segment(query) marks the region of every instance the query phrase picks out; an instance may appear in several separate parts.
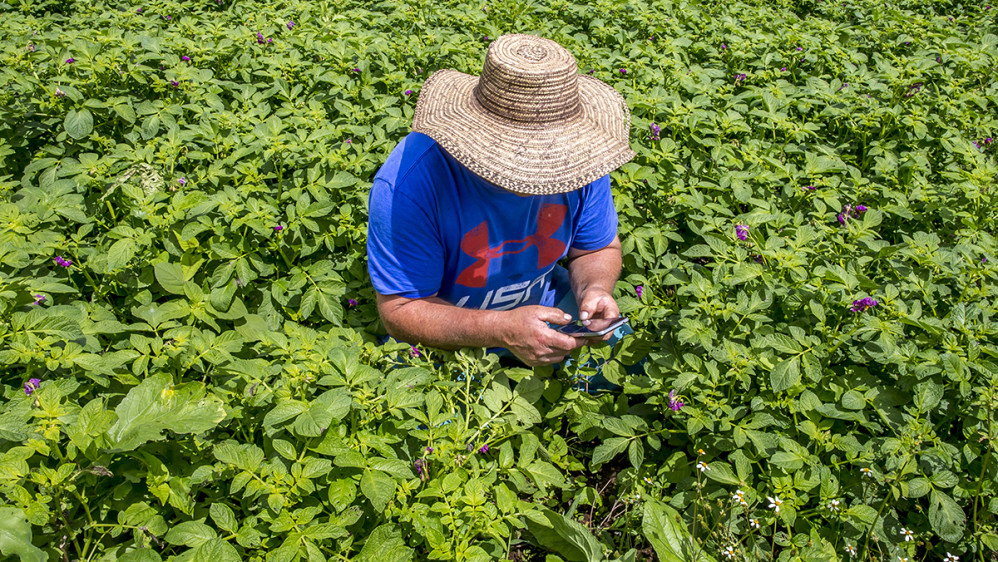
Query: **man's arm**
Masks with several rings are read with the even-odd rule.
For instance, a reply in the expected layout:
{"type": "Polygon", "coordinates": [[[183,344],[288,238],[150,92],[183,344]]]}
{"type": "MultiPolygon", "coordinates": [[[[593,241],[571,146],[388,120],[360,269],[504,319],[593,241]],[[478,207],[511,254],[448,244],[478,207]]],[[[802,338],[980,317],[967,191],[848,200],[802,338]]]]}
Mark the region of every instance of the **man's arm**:
{"type": "Polygon", "coordinates": [[[445,349],[458,349],[462,347],[505,347],[528,365],[540,365],[560,362],[569,352],[586,342],[551,329],[546,323],[565,324],[572,318],[557,308],[532,305],[505,311],[467,309],[453,305],[435,296],[418,299],[412,299],[399,296],[377,294],[378,312],[389,334],[397,339],[445,349]]]}
{"type": "MultiPolygon", "coordinates": [[[[620,315],[619,309],[612,295],[615,284],[620,274],[622,264],[621,243],[616,235],[611,243],[600,249],[592,251],[582,251],[571,249],[568,254],[568,269],[572,290],[579,304],[580,320],[595,318],[612,318],[620,315]]],[[[609,334],[602,339],[609,339],[609,334]]]]}

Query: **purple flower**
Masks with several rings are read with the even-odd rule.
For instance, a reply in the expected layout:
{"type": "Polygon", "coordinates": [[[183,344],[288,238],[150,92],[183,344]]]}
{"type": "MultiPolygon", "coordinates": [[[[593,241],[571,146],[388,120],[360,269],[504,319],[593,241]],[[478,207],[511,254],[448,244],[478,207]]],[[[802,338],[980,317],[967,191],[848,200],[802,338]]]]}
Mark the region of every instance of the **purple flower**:
{"type": "Polygon", "coordinates": [[[426,470],[425,463],[423,459],[416,459],[413,464],[417,474],[421,479],[425,479],[426,470]]]}
{"type": "Polygon", "coordinates": [[[411,89],[407,89],[404,93],[404,95],[408,96],[412,94],[412,90],[411,89]]]}
{"type": "Polygon", "coordinates": [[[857,213],[862,213],[868,210],[868,208],[864,205],[856,205],[855,209],[857,213]]]}
{"type": "Polygon", "coordinates": [[[669,395],[669,402],[668,407],[673,411],[678,411],[685,405],[683,402],[679,401],[674,398],[674,391],[670,390],[669,395]]]}
{"type": "Polygon", "coordinates": [[[352,68],[353,72],[357,73],[362,72],[360,71],[362,70],[357,67],[352,68]]]}
{"type": "Polygon", "coordinates": [[[867,310],[878,305],[878,301],[875,300],[869,297],[864,297],[866,298],[856,300],[854,301],[850,310],[857,313],[866,311],[867,310]]]}
{"type": "Polygon", "coordinates": [[[655,123],[651,123],[650,127],[651,131],[651,140],[660,140],[660,134],[661,128],[655,123]]]}
{"type": "Polygon", "coordinates": [[[725,44],[721,44],[721,48],[722,50],[726,50],[727,49],[727,45],[725,44]]]}
{"type": "Polygon", "coordinates": [[[184,177],[182,177],[178,179],[177,182],[180,186],[185,186],[186,184],[186,178],[184,177]]]}
{"type": "Polygon", "coordinates": [[[263,44],[265,43],[265,39],[261,32],[258,32],[257,35],[257,40],[258,44],[263,44]]]}
{"type": "Polygon", "coordinates": [[[273,227],[273,229],[275,232],[279,232],[283,231],[284,227],[281,225],[277,225],[273,227]]]}
{"type": "Polygon", "coordinates": [[[594,74],[595,70],[596,69],[590,69],[591,70],[587,71],[587,74],[590,75],[594,74]]]}
{"type": "Polygon", "coordinates": [[[345,139],[345,143],[348,144],[352,144],[352,140],[350,138],[346,138],[348,139],[345,139]]]}
{"type": "Polygon", "coordinates": [[[428,453],[433,453],[435,448],[427,446],[425,450],[427,454],[428,453]]]}
{"type": "Polygon", "coordinates": [[[164,16],[164,18],[166,21],[170,21],[172,20],[172,16],[168,15],[164,16]]]}
{"type": "Polygon", "coordinates": [[[33,392],[39,388],[41,383],[40,379],[32,378],[24,384],[24,391],[26,395],[30,396],[33,392]]]}
{"type": "Polygon", "coordinates": [[[289,21],[286,25],[288,30],[292,30],[295,26],[296,25],[293,21],[289,21]]]}
{"type": "Polygon", "coordinates": [[[174,88],[178,88],[179,86],[179,82],[175,80],[171,80],[171,84],[174,88]]]}
{"type": "Polygon", "coordinates": [[[735,226],[736,235],[740,241],[746,241],[748,236],[749,228],[747,225],[742,225],[740,224],[735,226]]]}
{"type": "Polygon", "coordinates": [[[182,61],[186,62],[190,62],[191,60],[189,56],[184,55],[184,56],[181,57],[182,61]]]}
{"type": "Polygon", "coordinates": [[[60,256],[56,256],[54,259],[55,263],[60,266],[66,268],[70,267],[73,263],[72,260],[64,259],[60,256]]]}
{"type": "Polygon", "coordinates": [[[268,38],[267,41],[268,44],[271,44],[273,40],[272,38],[268,38]]]}
{"type": "Polygon", "coordinates": [[[753,256],[754,261],[760,264],[763,264],[764,262],[763,256],[757,254],[753,256]]]}
{"type": "Polygon", "coordinates": [[[63,91],[58,87],[57,87],[55,91],[55,96],[59,98],[64,98],[67,94],[63,91]]]}
{"type": "Polygon", "coordinates": [[[786,72],[787,70],[787,68],[786,67],[782,67],[781,70],[782,72],[786,72]]]}
{"type": "Polygon", "coordinates": [[[419,350],[413,345],[411,345],[410,356],[413,357],[417,357],[421,356],[421,354],[419,350]]]}
{"type": "Polygon", "coordinates": [[[347,302],[348,302],[348,307],[352,308],[357,306],[357,304],[358,304],[356,300],[352,298],[349,298],[347,302]]]}
{"type": "Polygon", "coordinates": [[[46,299],[45,295],[40,294],[36,294],[32,296],[34,296],[35,300],[33,304],[34,305],[39,305],[44,302],[46,299]]]}
{"type": "Polygon", "coordinates": [[[622,75],[626,75],[627,71],[626,69],[622,68],[618,70],[622,75]]]}
{"type": "Polygon", "coordinates": [[[68,64],[71,64],[75,62],[75,59],[71,57],[69,58],[67,58],[65,62],[68,64]]]}
{"type": "Polygon", "coordinates": [[[735,78],[735,82],[743,81],[747,78],[747,74],[741,73],[743,74],[737,74],[735,78]]]}
{"type": "Polygon", "coordinates": [[[990,144],[993,142],[993,138],[989,137],[988,137],[984,139],[984,144],[990,144]]]}
{"type": "Polygon", "coordinates": [[[137,14],[142,12],[143,8],[139,7],[141,8],[137,8],[136,12],[137,14]]]}
{"type": "Polygon", "coordinates": [[[843,213],[839,213],[837,217],[837,218],[840,223],[840,224],[845,225],[846,221],[848,217],[847,215],[843,213]]]}
{"type": "Polygon", "coordinates": [[[35,50],[35,45],[30,43],[29,43],[27,47],[30,50],[28,51],[34,52],[35,50]]]}
{"type": "Polygon", "coordinates": [[[798,51],[803,51],[803,48],[799,46],[797,46],[796,49],[798,51]]]}
{"type": "Polygon", "coordinates": [[[643,289],[643,285],[638,285],[640,286],[635,287],[635,293],[638,299],[642,299],[643,289]]]}
{"type": "Polygon", "coordinates": [[[804,188],[804,189],[808,190],[813,191],[817,189],[817,187],[813,185],[809,185],[804,188]]]}
{"type": "Polygon", "coordinates": [[[488,452],[489,448],[487,444],[483,444],[478,450],[479,453],[483,453],[483,454],[488,452]]]}
{"type": "Polygon", "coordinates": [[[986,257],[982,257],[981,262],[983,264],[987,262],[988,260],[989,259],[985,256],[986,257]]]}

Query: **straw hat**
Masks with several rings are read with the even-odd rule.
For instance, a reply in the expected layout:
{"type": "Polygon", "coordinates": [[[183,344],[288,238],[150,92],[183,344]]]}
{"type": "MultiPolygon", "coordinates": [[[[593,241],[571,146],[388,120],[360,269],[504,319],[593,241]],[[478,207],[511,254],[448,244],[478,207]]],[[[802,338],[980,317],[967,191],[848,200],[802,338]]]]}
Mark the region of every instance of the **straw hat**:
{"type": "Polygon", "coordinates": [[[628,143],[630,122],[629,110],[623,98],[614,88],[594,78],[579,74],[575,58],[556,42],[531,35],[512,34],[499,37],[489,45],[481,78],[450,70],[434,72],[424,83],[415,111],[412,129],[429,136],[463,165],[490,182],[515,193],[527,195],[562,193],[578,189],[619,167],[635,156],[628,143]]]}

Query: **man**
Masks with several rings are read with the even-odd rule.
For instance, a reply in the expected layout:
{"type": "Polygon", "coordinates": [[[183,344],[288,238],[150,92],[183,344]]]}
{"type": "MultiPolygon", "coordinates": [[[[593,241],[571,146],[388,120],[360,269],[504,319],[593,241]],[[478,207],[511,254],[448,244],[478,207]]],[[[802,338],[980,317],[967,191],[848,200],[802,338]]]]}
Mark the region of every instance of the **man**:
{"type": "Polygon", "coordinates": [[[378,309],[387,331],[396,339],[447,349],[466,347],[502,347],[530,366],[558,363],[588,340],[559,333],[549,326],[572,321],[572,315],[554,306],[577,308],[580,321],[620,316],[612,292],[621,268],[621,253],[608,173],[635,157],[629,146],[629,113],[623,98],[609,85],[579,73],[573,55],[553,41],[529,35],[505,35],[490,44],[480,78],[445,69],[435,73],[425,82],[415,111],[412,133],[402,140],[376,175],[370,196],[368,242],[370,276],[378,295],[378,309]],[[567,256],[567,271],[556,264],[567,256]]]}

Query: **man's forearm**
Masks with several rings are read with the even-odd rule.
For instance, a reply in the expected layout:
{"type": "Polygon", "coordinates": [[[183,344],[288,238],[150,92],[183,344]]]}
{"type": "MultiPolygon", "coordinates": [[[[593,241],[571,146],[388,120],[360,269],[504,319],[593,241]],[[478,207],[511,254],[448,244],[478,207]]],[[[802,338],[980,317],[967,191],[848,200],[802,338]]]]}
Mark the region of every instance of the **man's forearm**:
{"type": "Polygon", "coordinates": [[[389,334],[400,340],[446,349],[458,349],[464,347],[504,347],[502,324],[502,311],[468,309],[456,306],[436,297],[417,299],[378,295],[379,312],[389,334]]]}
{"type": "Polygon", "coordinates": [[[585,292],[592,290],[601,290],[612,295],[616,282],[619,277],[622,265],[621,247],[619,240],[615,239],[613,243],[599,250],[580,255],[570,260],[567,267],[572,290],[577,299],[581,299],[585,292]]]}

